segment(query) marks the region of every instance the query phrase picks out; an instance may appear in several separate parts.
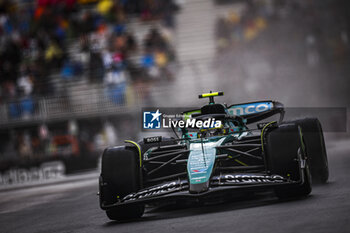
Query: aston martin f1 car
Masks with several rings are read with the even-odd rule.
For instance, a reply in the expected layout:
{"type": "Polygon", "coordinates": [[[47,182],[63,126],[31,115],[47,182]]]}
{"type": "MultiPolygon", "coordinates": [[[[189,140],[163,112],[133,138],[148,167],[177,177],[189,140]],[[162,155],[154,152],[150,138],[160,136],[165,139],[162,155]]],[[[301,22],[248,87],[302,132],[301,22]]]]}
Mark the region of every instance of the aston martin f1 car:
{"type": "Polygon", "coordinates": [[[272,190],[278,198],[296,198],[308,196],[312,189],[311,182],[327,183],[328,173],[327,155],[321,125],[317,118],[308,118],[291,121],[283,121],[284,113],[284,107],[281,103],[274,101],[263,101],[238,104],[229,106],[214,102],[214,97],[224,94],[221,92],[212,92],[198,96],[202,98],[209,98],[209,104],[194,110],[183,112],[182,120],[189,122],[188,127],[173,128],[176,138],[156,137],[149,137],[137,142],[126,140],[125,145],[107,148],[102,155],[102,166],[99,181],[99,194],[100,206],[111,220],[120,220],[141,217],[144,212],[145,204],[155,203],[171,200],[197,200],[224,195],[232,195],[236,192],[255,192],[265,190],[272,190]],[[216,123],[206,125],[202,122],[214,119],[216,123]],[[263,121],[274,117],[278,118],[274,121],[263,121]]]}

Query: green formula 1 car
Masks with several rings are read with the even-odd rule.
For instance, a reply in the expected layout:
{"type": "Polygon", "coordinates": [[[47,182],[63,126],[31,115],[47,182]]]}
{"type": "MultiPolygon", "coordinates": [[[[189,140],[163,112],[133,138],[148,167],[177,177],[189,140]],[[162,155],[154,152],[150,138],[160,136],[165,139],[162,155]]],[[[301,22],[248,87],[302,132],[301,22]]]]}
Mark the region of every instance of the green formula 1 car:
{"type": "Polygon", "coordinates": [[[111,220],[119,220],[142,217],[144,210],[145,204],[156,203],[161,201],[190,199],[199,200],[215,196],[226,195],[231,195],[235,192],[254,192],[264,190],[273,190],[278,198],[288,198],[303,197],[310,194],[312,181],[323,183],[327,182],[328,172],[327,155],[321,125],[318,119],[314,118],[301,119],[287,122],[283,122],[284,108],[281,103],[274,101],[261,101],[228,106],[214,102],[214,96],[224,95],[221,91],[199,95],[200,98],[209,97],[209,104],[195,110],[184,112],[182,121],[188,121],[188,126],[173,130],[178,138],[153,137],[145,138],[139,142],[125,141],[126,145],[107,148],[103,153],[101,174],[99,180],[99,190],[100,206],[111,220]],[[270,118],[275,115],[279,116],[279,120],[263,122],[264,119],[270,118]],[[215,124],[204,125],[206,120],[215,120],[215,124]],[[257,123],[257,127],[253,129],[247,127],[253,123],[257,123]]]}

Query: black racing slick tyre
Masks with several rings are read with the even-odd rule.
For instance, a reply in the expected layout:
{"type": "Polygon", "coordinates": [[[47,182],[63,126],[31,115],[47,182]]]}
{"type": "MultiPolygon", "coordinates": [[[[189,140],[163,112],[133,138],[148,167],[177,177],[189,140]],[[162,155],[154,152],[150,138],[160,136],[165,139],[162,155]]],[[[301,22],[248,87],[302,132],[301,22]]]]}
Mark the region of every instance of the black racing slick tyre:
{"type": "Polygon", "coordinates": [[[287,177],[294,181],[301,182],[298,184],[277,186],[275,189],[276,196],[281,199],[288,198],[295,198],[304,197],[310,194],[311,190],[311,177],[308,163],[305,151],[305,147],[303,141],[303,135],[301,129],[297,124],[290,123],[281,125],[277,128],[271,129],[266,133],[266,150],[268,167],[271,173],[287,177]]]}
{"type": "MultiPolygon", "coordinates": [[[[140,163],[140,157],[136,147],[118,146],[120,147],[112,147],[105,150],[102,157],[102,165],[100,181],[100,203],[101,207],[111,205],[117,202],[128,194],[138,191],[141,187],[142,181],[140,163]]],[[[142,217],[144,210],[144,205],[136,204],[130,205],[116,206],[112,208],[107,208],[106,213],[111,220],[124,220],[142,217]]]]}
{"type": "Polygon", "coordinates": [[[310,169],[312,178],[314,183],[326,183],[328,180],[329,174],[327,154],[324,139],[322,128],[320,121],[316,118],[307,118],[305,119],[297,120],[296,123],[300,125],[302,129],[306,146],[306,152],[309,159],[310,169]]]}

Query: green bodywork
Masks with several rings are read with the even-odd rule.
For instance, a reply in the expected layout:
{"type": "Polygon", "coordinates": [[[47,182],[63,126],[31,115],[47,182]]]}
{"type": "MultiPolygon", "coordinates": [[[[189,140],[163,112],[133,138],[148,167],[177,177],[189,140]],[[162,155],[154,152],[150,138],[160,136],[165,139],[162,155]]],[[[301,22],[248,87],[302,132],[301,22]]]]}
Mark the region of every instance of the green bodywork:
{"type": "MultiPolygon", "coordinates": [[[[228,130],[226,135],[200,138],[199,132],[188,131],[190,130],[177,128],[178,132],[182,132],[182,137],[183,141],[180,143],[185,143],[190,152],[187,162],[187,172],[190,185],[190,189],[194,190],[196,192],[201,192],[203,189],[208,188],[208,183],[212,175],[214,168],[217,155],[218,154],[217,147],[223,145],[228,142],[244,137],[248,134],[246,125],[247,121],[244,117],[254,114],[260,114],[271,111],[275,104],[271,101],[261,101],[259,102],[254,102],[243,104],[233,105],[229,107],[225,106],[225,111],[227,115],[233,117],[240,116],[243,121],[235,121],[235,118],[228,118],[227,123],[223,123],[228,130]],[[233,120],[237,124],[232,124],[233,120]],[[196,186],[196,188],[191,188],[192,187],[196,186]]],[[[200,109],[195,109],[183,113],[183,119],[186,120],[196,116],[195,115],[201,114],[202,110],[200,109]]],[[[149,149],[144,155],[146,159],[152,154],[153,149],[149,149]]],[[[204,94],[204,97],[209,97],[213,95],[219,95],[216,93],[204,94]]],[[[241,165],[246,165],[239,161],[238,161],[241,165]]],[[[272,122],[268,124],[274,123],[272,122]]]]}
{"type": "Polygon", "coordinates": [[[189,142],[189,147],[190,151],[188,159],[187,166],[189,182],[192,184],[197,184],[206,182],[210,179],[213,169],[215,162],[217,151],[216,147],[222,145],[226,138],[227,137],[217,137],[213,138],[200,140],[194,140],[189,142]]]}

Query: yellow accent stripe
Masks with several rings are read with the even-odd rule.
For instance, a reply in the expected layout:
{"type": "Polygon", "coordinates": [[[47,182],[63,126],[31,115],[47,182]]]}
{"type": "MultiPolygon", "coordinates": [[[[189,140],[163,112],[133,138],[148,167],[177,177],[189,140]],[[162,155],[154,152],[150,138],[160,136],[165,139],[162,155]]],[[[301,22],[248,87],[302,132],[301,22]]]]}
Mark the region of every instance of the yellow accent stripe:
{"type": "Polygon", "coordinates": [[[267,129],[265,128],[271,124],[276,122],[277,121],[272,121],[270,122],[264,126],[261,132],[261,141],[262,151],[264,151],[263,140],[263,135],[265,129],[267,129]]]}
{"type": "Polygon", "coordinates": [[[130,140],[125,140],[126,143],[130,143],[136,146],[139,152],[140,168],[142,165],[142,158],[141,149],[138,143],[135,142],[130,140]]]}
{"type": "Polygon", "coordinates": [[[241,161],[237,159],[233,160],[240,164],[244,166],[248,166],[248,165],[241,161]]]}
{"type": "Polygon", "coordinates": [[[202,97],[205,98],[205,97],[218,96],[219,94],[219,92],[214,92],[212,93],[208,93],[202,94],[202,97]]]}

